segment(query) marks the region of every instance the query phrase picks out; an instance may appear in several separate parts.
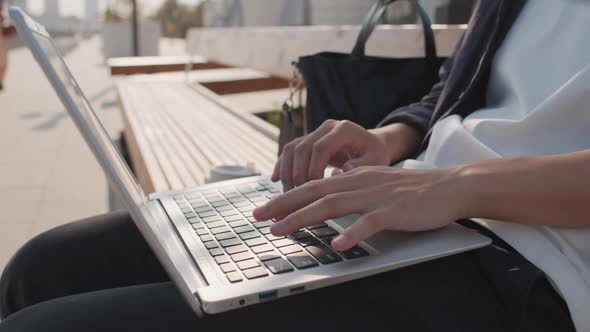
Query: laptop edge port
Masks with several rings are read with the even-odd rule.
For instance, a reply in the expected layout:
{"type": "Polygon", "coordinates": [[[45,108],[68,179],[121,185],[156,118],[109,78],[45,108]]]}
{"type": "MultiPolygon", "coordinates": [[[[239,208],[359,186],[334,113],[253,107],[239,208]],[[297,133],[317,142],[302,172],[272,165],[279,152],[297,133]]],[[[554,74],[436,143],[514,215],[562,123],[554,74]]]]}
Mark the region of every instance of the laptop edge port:
{"type": "Polygon", "coordinates": [[[290,289],[289,292],[292,294],[304,291],[305,290],[305,286],[298,286],[300,287],[295,287],[290,289]]]}
{"type": "Polygon", "coordinates": [[[259,295],[259,299],[261,302],[275,299],[278,297],[278,291],[276,290],[271,290],[273,291],[268,291],[260,293],[259,295]]]}

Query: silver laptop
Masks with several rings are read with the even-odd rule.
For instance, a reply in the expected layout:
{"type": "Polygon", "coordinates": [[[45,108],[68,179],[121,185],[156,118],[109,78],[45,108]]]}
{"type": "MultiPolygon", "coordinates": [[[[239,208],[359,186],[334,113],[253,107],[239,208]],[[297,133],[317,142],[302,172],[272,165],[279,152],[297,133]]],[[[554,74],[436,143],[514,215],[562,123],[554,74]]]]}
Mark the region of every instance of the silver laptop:
{"type": "Polygon", "coordinates": [[[392,232],[383,232],[349,251],[337,252],[330,248],[329,243],[337,233],[355,221],[355,215],[336,219],[304,229],[287,237],[276,237],[269,233],[269,227],[274,221],[255,222],[251,215],[253,209],[281,193],[281,186],[265,177],[253,177],[217,183],[175,192],[159,193],[147,197],[113,144],[44,27],[34,21],[19,9],[12,7],[10,14],[22,38],[31,50],[118,194],[139,229],[186,300],[198,315],[213,314],[320,288],[485,246],[491,241],[477,232],[455,225],[438,230],[416,234],[392,232]]]}

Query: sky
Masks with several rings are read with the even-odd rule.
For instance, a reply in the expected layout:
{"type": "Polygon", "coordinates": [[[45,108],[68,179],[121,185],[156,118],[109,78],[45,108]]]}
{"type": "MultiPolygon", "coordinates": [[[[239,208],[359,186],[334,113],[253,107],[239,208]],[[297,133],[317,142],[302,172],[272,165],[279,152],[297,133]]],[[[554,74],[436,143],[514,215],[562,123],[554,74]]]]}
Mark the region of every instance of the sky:
{"type": "MultiPolygon", "coordinates": [[[[84,0],[59,0],[60,6],[60,13],[65,16],[69,16],[70,15],[82,17],[84,12],[84,0]]],[[[144,14],[150,14],[154,12],[165,0],[138,0],[144,9],[144,14]]],[[[45,0],[28,0],[29,6],[29,10],[31,14],[38,15],[43,12],[45,0]]],[[[201,0],[179,0],[180,3],[195,4],[201,0]]],[[[115,1],[113,0],[95,0],[100,2],[100,8],[104,8],[108,1],[115,1]]]]}

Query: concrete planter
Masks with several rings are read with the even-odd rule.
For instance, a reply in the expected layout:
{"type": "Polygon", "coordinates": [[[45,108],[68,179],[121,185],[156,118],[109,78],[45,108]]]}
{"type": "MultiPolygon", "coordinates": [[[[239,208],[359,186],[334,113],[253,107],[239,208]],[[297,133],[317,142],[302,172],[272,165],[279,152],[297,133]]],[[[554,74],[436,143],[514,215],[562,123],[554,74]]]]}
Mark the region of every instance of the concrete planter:
{"type": "MultiPolygon", "coordinates": [[[[133,46],[131,22],[122,22],[120,23],[105,23],[103,29],[103,52],[105,58],[118,57],[128,57],[133,55],[132,44],[133,46]]],[[[153,22],[141,22],[139,32],[140,56],[155,56],[159,55],[159,42],[161,35],[160,24],[153,22]]]]}

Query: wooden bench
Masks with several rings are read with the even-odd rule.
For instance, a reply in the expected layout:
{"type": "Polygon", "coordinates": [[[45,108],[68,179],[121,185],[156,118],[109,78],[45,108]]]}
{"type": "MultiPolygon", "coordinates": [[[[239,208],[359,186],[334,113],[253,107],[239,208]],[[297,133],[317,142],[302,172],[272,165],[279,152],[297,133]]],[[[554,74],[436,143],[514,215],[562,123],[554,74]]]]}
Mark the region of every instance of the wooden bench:
{"type": "Polygon", "coordinates": [[[181,72],[171,72],[157,73],[145,75],[134,75],[130,78],[137,81],[168,82],[179,82],[184,81],[190,84],[197,84],[202,85],[220,95],[233,94],[284,89],[288,87],[289,83],[287,80],[277,77],[269,75],[260,71],[248,68],[234,68],[229,67],[223,68],[205,69],[181,72]]]}
{"type": "Polygon", "coordinates": [[[187,84],[183,81],[137,79],[125,78],[117,80],[117,84],[125,125],[124,134],[133,168],[144,190],[148,193],[175,190],[202,184],[212,167],[222,165],[253,165],[258,172],[265,174],[271,173],[275,163],[278,147],[278,129],[251,114],[237,111],[217,94],[197,83],[187,84]]]}
{"type": "Polygon", "coordinates": [[[193,69],[207,69],[222,68],[227,67],[221,64],[207,61],[204,57],[196,55],[185,56],[157,56],[135,57],[125,57],[111,58],[106,61],[109,67],[112,75],[125,75],[146,74],[166,72],[183,71],[189,66],[193,69]]]}

